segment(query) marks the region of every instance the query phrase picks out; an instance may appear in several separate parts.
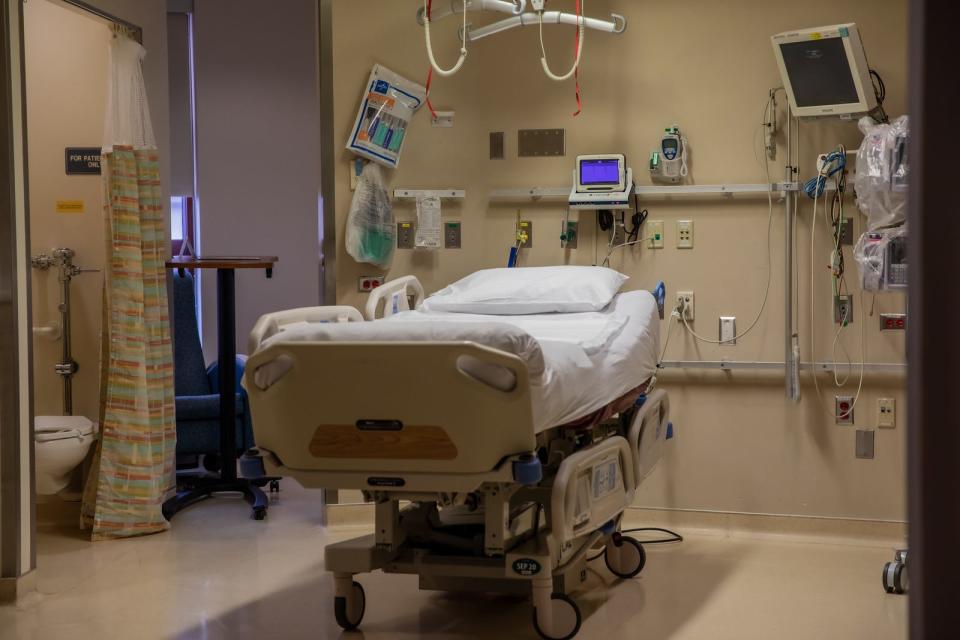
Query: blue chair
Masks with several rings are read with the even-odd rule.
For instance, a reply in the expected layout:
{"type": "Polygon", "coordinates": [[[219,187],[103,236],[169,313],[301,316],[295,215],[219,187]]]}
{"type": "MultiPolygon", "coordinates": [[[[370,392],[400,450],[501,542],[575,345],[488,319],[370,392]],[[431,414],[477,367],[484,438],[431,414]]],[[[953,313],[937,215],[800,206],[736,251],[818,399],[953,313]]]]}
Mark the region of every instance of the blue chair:
{"type": "MultiPolygon", "coordinates": [[[[177,448],[178,467],[195,462],[200,455],[213,456],[220,452],[220,421],[219,372],[217,362],[206,368],[200,339],[196,309],[195,281],[191,273],[173,273],[174,324],[173,338],[174,342],[177,448]]],[[[251,415],[247,395],[240,385],[245,366],[245,359],[238,357],[236,367],[236,439],[238,455],[254,447],[251,415]]]]}

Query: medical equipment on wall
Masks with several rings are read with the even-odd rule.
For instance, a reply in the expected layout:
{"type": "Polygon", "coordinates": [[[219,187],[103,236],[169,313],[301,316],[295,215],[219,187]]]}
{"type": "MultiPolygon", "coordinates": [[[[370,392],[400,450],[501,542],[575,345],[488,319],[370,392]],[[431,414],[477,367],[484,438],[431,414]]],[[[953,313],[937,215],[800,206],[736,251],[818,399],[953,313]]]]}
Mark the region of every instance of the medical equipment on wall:
{"type": "Polygon", "coordinates": [[[367,162],[355,191],[346,223],[346,250],[357,262],[372,264],[386,270],[391,265],[396,243],[396,227],[391,203],[379,165],[367,162]]]}
{"type": "Polygon", "coordinates": [[[417,11],[417,20],[424,28],[425,42],[433,71],[442,76],[453,75],[461,70],[468,56],[467,41],[473,42],[520,26],[535,25],[540,29],[541,64],[547,76],[556,81],[567,80],[574,76],[582,61],[584,37],[587,29],[614,34],[624,33],[627,25],[626,17],[613,13],[611,22],[584,16],[585,0],[576,0],[577,13],[545,10],[549,0],[530,0],[531,12],[526,12],[528,0],[444,0],[424,0],[424,6],[417,11]],[[578,27],[573,68],[564,74],[557,74],[550,68],[543,40],[543,26],[549,24],[566,24],[578,27]],[[433,49],[431,26],[438,21],[458,14],[463,18],[460,36],[462,43],[459,57],[454,65],[449,68],[440,67],[433,49]],[[468,21],[466,15],[470,11],[491,11],[509,14],[511,17],[475,29],[468,21]]]}
{"type": "Polygon", "coordinates": [[[605,154],[577,156],[573,179],[573,186],[569,200],[569,208],[579,210],[620,210],[632,208],[631,201],[634,190],[633,175],[632,169],[626,166],[625,156],[621,154],[605,154]]]}
{"type": "Polygon", "coordinates": [[[650,170],[651,178],[655,181],[675,184],[683,181],[689,174],[688,160],[689,154],[689,142],[682,134],[678,126],[674,125],[666,129],[661,141],[659,150],[652,152],[650,160],[650,170]]]}
{"type": "Polygon", "coordinates": [[[868,231],[876,231],[905,223],[907,210],[907,192],[909,177],[909,164],[907,154],[909,138],[909,117],[904,115],[887,124],[878,124],[870,118],[863,118],[858,125],[865,136],[857,155],[855,185],[859,210],[868,218],[867,225],[868,231]]]}
{"type": "Polygon", "coordinates": [[[833,370],[833,382],[836,388],[843,388],[848,381],[853,367],[852,359],[841,341],[842,335],[852,321],[852,297],[846,280],[843,238],[846,221],[844,210],[847,182],[846,160],[847,150],[841,145],[831,152],[819,155],[817,159],[817,176],[805,184],[804,190],[814,201],[810,242],[810,333],[811,374],[818,400],[826,413],[837,421],[852,421],[851,417],[861,397],[865,375],[866,349],[866,319],[865,304],[860,301],[860,351],[859,378],[856,395],[846,408],[829,409],[824,401],[820,386],[815,339],[817,322],[817,273],[823,273],[817,262],[817,241],[818,206],[822,195],[824,216],[832,228],[830,262],[828,266],[831,280],[831,317],[837,309],[843,309],[843,316],[836,318],[838,326],[832,342],[832,358],[836,366],[838,348],[846,355],[848,373],[842,377],[838,376],[839,367],[835,366],[833,370]],[[844,295],[851,300],[845,305],[838,304],[844,295]],[[830,198],[829,209],[827,205],[828,193],[830,198]]]}
{"type": "Polygon", "coordinates": [[[779,68],[793,114],[798,117],[837,116],[853,116],[872,112],[881,105],[874,84],[857,24],[849,23],[819,28],[796,30],[774,35],[771,39],[779,68]]]}
{"type": "Polygon", "coordinates": [[[417,215],[417,227],[415,235],[415,248],[420,249],[436,250],[442,247],[442,208],[440,196],[433,195],[424,197],[418,197],[416,201],[417,215]]]}
{"type": "Polygon", "coordinates": [[[908,237],[906,225],[894,228],[867,232],[859,240],[855,249],[855,259],[859,267],[861,284],[863,290],[874,292],[897,291],[905,289],[908,283],[907,241],[908,237]]]}
{"type": "Polygon", "coordinates": [[[407,132],[414,114],[422,105],[426,97],[426,89],[380,65],[375,65],[365,87],[365,92],[346,148],[356,154],[392,169],[398,166],[407,132]]]}

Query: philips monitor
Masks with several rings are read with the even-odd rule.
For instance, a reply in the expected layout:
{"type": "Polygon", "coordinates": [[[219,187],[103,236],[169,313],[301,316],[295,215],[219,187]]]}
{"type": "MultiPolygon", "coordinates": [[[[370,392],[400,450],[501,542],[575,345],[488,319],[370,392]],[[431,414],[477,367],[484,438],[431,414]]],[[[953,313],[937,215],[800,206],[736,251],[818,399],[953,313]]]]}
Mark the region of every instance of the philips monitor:
{"type": "Polygon", "coordinates": [[[878,106],[862,41],[856,23],[781,33],[772,37],[774,51],[793,114],[798,117],[851,116],[869,113],[878,106]]]}
{"type": "Polygon", "coordinates": [[[622,192],[626,190],[626,178],[625,155],[604,155],[578,156],[577,161],[576,177],[577,177],[576,191],[580,193],[601,192],[622,192]]]}

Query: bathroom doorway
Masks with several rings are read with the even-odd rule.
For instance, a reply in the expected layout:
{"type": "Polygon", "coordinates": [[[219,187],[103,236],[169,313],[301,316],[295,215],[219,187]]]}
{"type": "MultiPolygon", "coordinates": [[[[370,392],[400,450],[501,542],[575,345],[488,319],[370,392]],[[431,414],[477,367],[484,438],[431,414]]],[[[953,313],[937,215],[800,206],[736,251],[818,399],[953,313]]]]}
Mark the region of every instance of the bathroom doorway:
{"type": "MultiPolygon", "coordinates": [[[[105,249],[104,200],[99,161],[106,115],[110,43],[116,24],[90,7],[59,0],[32,0],[23,4],[26,113],[29,132],[27,145],[31,273],[33,400],[38,532],[79,537],[80,500],[95,437],[100,401],[100,371],[105,249]]],[[[38,546],[50,537],[38,535],[38,546]]]]}

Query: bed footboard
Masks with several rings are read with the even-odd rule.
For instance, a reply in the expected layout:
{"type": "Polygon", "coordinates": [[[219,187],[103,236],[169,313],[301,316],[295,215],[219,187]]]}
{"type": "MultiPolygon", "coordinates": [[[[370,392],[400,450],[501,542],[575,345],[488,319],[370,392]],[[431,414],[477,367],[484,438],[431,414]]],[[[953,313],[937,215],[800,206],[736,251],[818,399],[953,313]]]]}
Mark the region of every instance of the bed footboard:
{"type": "Polygon", "coordinates": [[[249,394],[257,445],[269,451],[290,476],[316,474],[316,484],[346,488],[398,488],[449,491],[459,475],[468,486],[487,478],[498,480],[510,472],[509,458],[530,453],[536,448],[527,366],[516,356],[471,343],[381,343],[280,342],[254,354],[248,362],[244,384],[249,394]],[[508,372],[513,383],[507,386],[476,374],[492,367],[508,372]]]}

